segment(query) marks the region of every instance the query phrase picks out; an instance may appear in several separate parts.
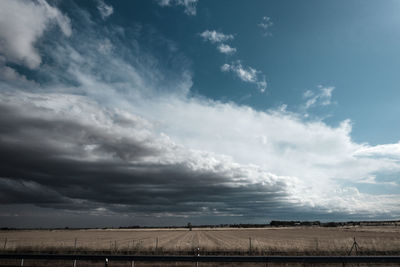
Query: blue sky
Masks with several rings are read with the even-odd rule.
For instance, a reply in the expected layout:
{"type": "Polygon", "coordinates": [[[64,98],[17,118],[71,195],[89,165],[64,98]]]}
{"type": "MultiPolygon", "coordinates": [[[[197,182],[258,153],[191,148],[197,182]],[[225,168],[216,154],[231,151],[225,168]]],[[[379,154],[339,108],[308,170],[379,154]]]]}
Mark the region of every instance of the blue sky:
{"type": "Polygon", "coordinates": [[[251,222],[262,223],[272,219],[329,220],[398,219],[400,195],[399,90],[399,34],[398,1],[355,0],[349,1],[237,1],[185,0],[119,1],[87,0],[83,1],[3,0],[0,4],[0,105],[1,111],[0,150],[3,154],[0,175],[0,215],[4,226],[97,226],[186,224],[188,220],[199,224],[251,222]]]}
{"type": "Polygon", "coordinates": [[[397,68],[399,63],[397,48],[399,44],[398,31],[399,20],[397,16],[398,3],[394,1],[379,3],[375,1],[332,1],[328,2],[308,1],[297,3],[290,1],[256,1],[250,5],[244,5],[239,1],[206,1],[197,3],[196,16],[189,16],[182,12],[182,7],[176,7],[157,9],[154,2],[144,3],[140,1],[122,9],[128,11],[123,23],[136,21],[153,26],[163,35],[174,41],[184,55],[192,62],[193,82],[192,91],[216,100],[241,102],[262,111],[286,103],[289,110],[296,111],[303,101],[302,95],[305,90],[316,90],[318,85],[332,86],[336,88],[333,97],[336,105],[323,110],[314,110],[315,116],[327,117],[326,122],[334,125],[346,118],[350,118],[354,124],[352,137],[357,141],[375,144],[398,141],[397,133],[399,125],[396,121],[399,108],[397,101],[399,97],[397,68]],[[222,64],[235,60],[240,60],[265,74],[269,90],[264,94],[252,91],[246,83],[240,83],[228,75],[221,75],[219,69],[222,64]],[[206,29],[234,35],[236,37],[228,43],[238,51],[233,55],[227,56],[221,53],[207,42],[202,42],[198,35],[206,29]],[[259,25],[265,16],[270,18],[272,25],[266,30],[267,36],[259,25]]]}
{"type": "MultiPolygon", "coordinates": [[[[239,1],[205,1],[196,4],[196,15],[187,15],[181,6],[157,8],[157,1],[127,1],[114,6],[116,13],[108,20],[123,25],[148,27],[164,38],[168,38],[190,62],[190,69],[193,74],[192,92],[217,100],[238,102],[262,110],[286,103],[289,109],[295,111],[303,103],[302,94],[307,90],[316,90],[318,85],[332,86],[336,87],[334,95],[335,106],[324,110],[314,110],[315,116],[327,117],[326,122],[334,125],[346,118],[351,118],[354,125],[352,138],[357,141],[374,144],[399,141],[396,132],[399,130],[396,115],[399,110],[397,85],[400,79],[396,71],[400,62],[397,51],[399,36],[397,12],[398,3],[389,0],[379,4],[375,1],[338,1],[323,3],[319,1],[306,1],[302,3],[294,3],[290,1],[256,1],[250,5],[244,5],[239,1]],[[228,75],[221,75],[220,70],[221,65],[236,60],[240,60],[265,74],[269,89],[263,94],[251,90],[248,84],[239,82],[228,75]],[[201,42],[200,34],[206,30],[212,30],[236,36],[228,43],[238,51],[233,55],[224,55],[208,42],[201,42]],[[266,31],[259,25],[264,17],[268,17],[272,23],[266,31]]],[[[158,56],[161,61],[170,59],[152,43],[149,48],[158,56]]]]}

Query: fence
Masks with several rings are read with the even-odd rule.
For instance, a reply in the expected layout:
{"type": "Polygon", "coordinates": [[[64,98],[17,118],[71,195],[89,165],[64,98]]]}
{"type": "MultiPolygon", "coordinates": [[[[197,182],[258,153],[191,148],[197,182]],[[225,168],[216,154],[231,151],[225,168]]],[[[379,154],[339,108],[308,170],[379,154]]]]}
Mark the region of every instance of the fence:
{"type": "Polygon", "coordinates": [[[134,266],[134,262],[191,262],[195,263],[204,262],[231,262],[266,263],[351,263],[400,263],[400,256],[143,256],[121,255],[103,255],[97,254],[93,255],[51,254],[0,254],[0,259],[14,259],[21,260],[20,266],[23,266],[25,260],[71,260],[76,266],[76,261],[97,261],[104,262],[106,267],[110,261],[120,261],[131,262],[131,266],[134,266]]]}

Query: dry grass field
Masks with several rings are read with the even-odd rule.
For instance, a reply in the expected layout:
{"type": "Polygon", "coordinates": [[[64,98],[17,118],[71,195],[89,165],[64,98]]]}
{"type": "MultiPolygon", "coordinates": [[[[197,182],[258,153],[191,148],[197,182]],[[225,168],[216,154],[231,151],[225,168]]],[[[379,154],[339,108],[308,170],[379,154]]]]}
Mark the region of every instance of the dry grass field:
{"type": "Polygon", "coordinates": [[[346,255],[353,243],[354,236],[360,248],[360,255],[400,255],[400,227],[390,226],[375,227],[370,225],[362,227],[340,227],[330,228],[320,227],[264,228],[253,229],[243,228],[234,229],[230,228],[196,229],[191,230],[185,229],[111,229],[103,230],[99,229],[87,230],[12,230],[0,231],[0,251],[5,252],[35,252],[68,253],[78,252],[83,253],[101,252],[105,253],[142,254],[192,254],[198,247],[201,254],[232,254],[243,255],[251,253],[253,255],[346,255]]]}

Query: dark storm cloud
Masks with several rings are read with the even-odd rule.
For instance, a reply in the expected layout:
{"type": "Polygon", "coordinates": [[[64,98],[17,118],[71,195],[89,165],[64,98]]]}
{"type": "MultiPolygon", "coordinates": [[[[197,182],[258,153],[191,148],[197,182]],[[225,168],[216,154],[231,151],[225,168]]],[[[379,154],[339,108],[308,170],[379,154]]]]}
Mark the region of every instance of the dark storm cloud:
{"type": "Polygon", "coordinates": [[[50,202],[56,204],[70,202],[58,193],[50,189],[35,182],[31,181],[27,181],[16,179],[12,179],[0,178],[0,184],[1,192],[0,199],[1,203],[19,204],[26,203],[30,203],[45,204],[50,202]]]}
{"type": "Polygon", "coordinates": [[[46,95],[16,94],[2,94],[0,104],[0,168],[0,199],[2,204],[20,204],[29,203],[42,207],[70,210],[95,210],[100,208],[117,213],[155,214],[160,213],[183,214],[211,214],[240,215],[271,211],[283,205],[282,199],[287,197],[285,182],[266,175],[265,180],[251,181],[247,175],[253,169],[228,162],[218,162],[218,157],[188,151],[151,132],[151,125],[135,115],[102,109],[98,105],[91,103],[80,97],[51,94],[46,95]]]}

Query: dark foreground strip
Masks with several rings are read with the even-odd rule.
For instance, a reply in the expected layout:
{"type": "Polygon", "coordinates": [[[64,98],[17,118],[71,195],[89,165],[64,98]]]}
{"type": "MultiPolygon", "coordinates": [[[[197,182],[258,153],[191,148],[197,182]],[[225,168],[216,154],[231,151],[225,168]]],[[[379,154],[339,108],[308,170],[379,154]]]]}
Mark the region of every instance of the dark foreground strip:
{"type": "Polygon", "coordinates": [[[52,254],[0,254],[0,259],[23,259],[52,260],[70,260],[93,261],[105,261],[106,258],[110,261],[128,261],[151,262],[230,262],[279,262],[284,263],[293,262],[316,263],[400,263],[400,256],[142,256],[120,255],[90,255],[52,254]]]}

